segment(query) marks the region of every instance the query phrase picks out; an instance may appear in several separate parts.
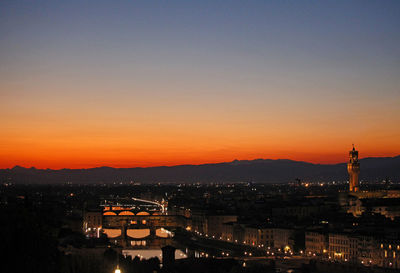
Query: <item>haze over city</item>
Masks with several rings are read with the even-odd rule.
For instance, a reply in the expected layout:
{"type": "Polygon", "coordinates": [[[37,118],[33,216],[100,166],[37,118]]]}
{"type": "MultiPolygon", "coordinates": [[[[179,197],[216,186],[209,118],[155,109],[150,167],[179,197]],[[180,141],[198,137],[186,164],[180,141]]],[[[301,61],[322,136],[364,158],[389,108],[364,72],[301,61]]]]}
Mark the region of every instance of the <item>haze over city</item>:
{"type": "Polygon", "coordinates": [[[0,8],[1,57],[0,70],[0,168],[10,168],[16,165],[41,168],[85,168],[102,166],[121,167],[151,166],[224,162],[236,159],[285,158],[316,163],[332,163],[345,162],[352,143],[360,150],[360,158],[375,156],[395,156],[400,154],[400,46],[400,3],[396,1],[327,1],[321,2],[299,1],[228,1],[170,1],[166,2],[134,1],[98,1],[94,3],[75,1],[2,1],[0,8]]]}

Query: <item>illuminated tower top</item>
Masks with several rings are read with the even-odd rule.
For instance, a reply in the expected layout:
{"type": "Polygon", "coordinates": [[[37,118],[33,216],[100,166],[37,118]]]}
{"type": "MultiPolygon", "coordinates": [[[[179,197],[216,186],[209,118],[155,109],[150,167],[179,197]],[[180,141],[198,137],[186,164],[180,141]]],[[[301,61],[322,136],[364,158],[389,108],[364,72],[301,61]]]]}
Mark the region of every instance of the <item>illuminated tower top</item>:
{"type": "Polygon", "coordinates": [[[358,152],[359,151],[355,150],[355,147],[353,143],[353,148],[349,153],[349,163],[358,163],[358,152]]]}
{"type": "Polygon", "coordinates": [[[358,177],[360,170],[360,165],[358,159],[358,152],[355,148],[353,143],[353,148],[349,153],[349,161],[347,165],[347,167],[349,175],[349,191],[352,192],[358,192],[359,190],[359,184],[358,177]]]}

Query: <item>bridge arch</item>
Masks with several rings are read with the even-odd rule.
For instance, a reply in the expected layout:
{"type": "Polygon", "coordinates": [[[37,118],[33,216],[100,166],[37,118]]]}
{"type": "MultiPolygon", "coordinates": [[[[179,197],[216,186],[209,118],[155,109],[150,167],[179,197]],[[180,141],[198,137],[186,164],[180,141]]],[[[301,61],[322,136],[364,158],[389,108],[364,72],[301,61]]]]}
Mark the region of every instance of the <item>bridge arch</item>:
{"type": "Polygon", "coordinates": [[[119,215],[127,215],[132,216],[135,214],[133,212],[129,211],[123,211],[118,214],[119,215]]]}
{"type": "Polygon", "coordinates": [[[150,229],[127,229],[127,236],[131,237],[129,238],[139,239],[144,238],[150,235],[150,229]]]}
{"type": "Polygon", "coordinates": [[[141,216],[139,215],[148,216],[150,215],[150,213],[145,211],[141,211],[136,214],[136,215],[141,216]]]}
{"type": "Polygon", "coordinates": [[[121,229],[103,229],[104,233],[106,234],[108,238],[115,238],[121,236],[121,229]]]}
{"type": "Polygon", "coordinates": [[[106,212],[104,212],[103,215],[108,216],[113,216],[118,215],[114,212],[108,211],[106,212]]]}

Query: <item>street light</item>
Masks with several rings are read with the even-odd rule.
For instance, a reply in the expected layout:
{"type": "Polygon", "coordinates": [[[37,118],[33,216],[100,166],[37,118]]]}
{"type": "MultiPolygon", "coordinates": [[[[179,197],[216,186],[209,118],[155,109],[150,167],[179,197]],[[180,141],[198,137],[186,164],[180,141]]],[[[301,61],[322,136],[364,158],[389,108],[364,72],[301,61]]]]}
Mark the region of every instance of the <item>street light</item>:
{"type": "Polygon", "coordinates": [[[115,273],[121,273],[121,270],[119,268],[119,255],[117,255],[117,267],[114,272],[115,273]]]}

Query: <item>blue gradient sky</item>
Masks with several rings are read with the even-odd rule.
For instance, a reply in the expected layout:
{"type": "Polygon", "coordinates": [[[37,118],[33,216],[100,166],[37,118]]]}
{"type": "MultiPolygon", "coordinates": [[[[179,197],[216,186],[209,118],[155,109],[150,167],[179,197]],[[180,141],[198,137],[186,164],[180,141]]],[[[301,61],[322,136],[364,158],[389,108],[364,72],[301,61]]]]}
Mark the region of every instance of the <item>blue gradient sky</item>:
{"type": "Polygon", "coordinates": [[[0,168],[18,165],[44,167],[88,167],[101,165],[124,166],[144,166],[210,162],[261,157],[266,158],[288,158],[317,162],[337,162],[346,160],[346,152],[354,141],[359,146],[362,156],[384,156],[400,154],[400,1],[78,1],[2,1],[0,5],[0,119],[3,129],[0,138],[0,168]]]}

